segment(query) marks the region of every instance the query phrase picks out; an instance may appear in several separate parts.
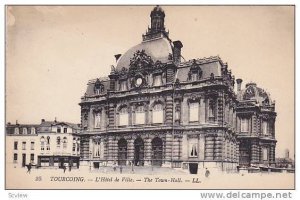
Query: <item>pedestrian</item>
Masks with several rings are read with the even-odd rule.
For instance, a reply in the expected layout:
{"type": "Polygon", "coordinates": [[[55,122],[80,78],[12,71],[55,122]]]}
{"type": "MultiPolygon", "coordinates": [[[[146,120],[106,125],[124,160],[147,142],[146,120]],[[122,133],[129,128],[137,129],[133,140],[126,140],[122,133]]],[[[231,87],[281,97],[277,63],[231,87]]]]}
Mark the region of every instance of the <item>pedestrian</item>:
{"type": "Polygon", "coordinates": [[[210,174],[210,172],[206,167],[205,177],[208,178],[210,174]]]}
{"type": "Polygon", "coordinates": [[[116,162],[114,162],[113,166],[113,170],[116,171],[116,162]]]}
{"type": "Polygon", "coordinates": [[[32,164],[30,162],[27,166],[27,173],[29,173],[30,174],[32,166],[32,164]]]}
{"type": "Polygon", "coordinates": [[[121,164],[120,169],[120,174],[122,174],[122,171],[123,169],[121,164]]]}
{"type": "Polygon", "coordinates": [[[69,172],[71,172],[72,166],[71,162],[70,164],[69,162],[69,172]]]}
{"type": "Polygon", "coordinates": [[[66,165],[64,163],[63,166],[63,170],[65,174],[66,169],[66,165]]]}

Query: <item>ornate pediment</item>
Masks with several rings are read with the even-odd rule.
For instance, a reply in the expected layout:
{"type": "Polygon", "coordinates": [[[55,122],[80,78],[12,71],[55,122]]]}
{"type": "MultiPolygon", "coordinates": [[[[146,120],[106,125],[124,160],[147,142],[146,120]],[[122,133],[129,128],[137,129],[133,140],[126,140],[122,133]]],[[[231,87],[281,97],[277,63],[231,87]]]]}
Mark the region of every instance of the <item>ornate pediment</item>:
{"type": "Polygon", "coordinates": [[[130,70],[136,70],[147,69],[152,67],[154,62],[153,62],[152,58],[145,53],[145,50],[138,50],[133,56],[130,60],[130,70]]]}

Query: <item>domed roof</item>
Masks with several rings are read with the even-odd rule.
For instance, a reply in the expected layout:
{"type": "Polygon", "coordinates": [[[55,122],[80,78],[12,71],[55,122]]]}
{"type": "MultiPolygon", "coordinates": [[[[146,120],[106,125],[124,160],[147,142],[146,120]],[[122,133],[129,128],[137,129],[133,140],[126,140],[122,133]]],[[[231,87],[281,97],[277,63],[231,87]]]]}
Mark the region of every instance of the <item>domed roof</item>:
{"type": "Polygon", "coordinates": [[[153,61],[154,62],[159,61],[163,63],[165,63],[170,60],[170,54],[172,57],[172,47],[170,43],[167,38],[162,37],[157,39],[145,41],[131,48],[124,54],[120,57],[117,63],[116,70],[116,71],[120,71],[123,67],[128,69],[130,65],[130,59],[134,57],[134,54],[138,51],[142,51],[143,49],[145,53],[148,57],[149,55],[153,61]]]}
{"type": "Polygon", "coordinates": [[[242,100],[256,100],[256,102],[260,105],[268,105],[272,104],[272,102],[270,98],[270,96],[264,89],[257,87],[257,84],[255,83],[248,83],[245,88],[246,89],[242,90],[239,96],[239,99],[242,100]]]}

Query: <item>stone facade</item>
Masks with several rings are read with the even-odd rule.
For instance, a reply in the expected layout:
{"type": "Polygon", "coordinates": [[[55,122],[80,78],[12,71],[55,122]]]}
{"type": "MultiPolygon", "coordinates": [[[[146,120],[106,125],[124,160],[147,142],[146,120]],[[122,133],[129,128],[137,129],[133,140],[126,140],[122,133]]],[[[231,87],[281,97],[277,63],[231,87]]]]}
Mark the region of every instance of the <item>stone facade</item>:
{"type": "MultiPolygon", "coordinates": [[[[276,142],[263,139],[254,140],[242,139],[236,136],[240,134],[240,117],[248,113],[247,107],[234,91],[235,79],[228,67],[218,56],[186,61],[181,60],[181,49],[184,45],[179,41],[172,41],[169,37],[169,32],[165,31],[164,21],[165,13],[160,7],[155,7],[151,13],[151,26],[143,37],[143,41],[130,49],[123,55],[116,55],[117,65],[111,67],[110,76],[88,81],[87,91],[81,99],[81,122],[83,130],[81,140],[81,155],[82,165],[98,168],[103,165],[111,165],[115,162],[119,165],[128,165],[132,164],[142,166],[150,165],[170,167],[191,168],[195,166],[199,168],[213,168],[225,170],[235,170],[239,163],[240,158],[244,159],[246,155],[241,157],[240,152],[250,151],[247,141],[251,143],[251,154],[248,155],[249,163],[259,163],[261,146],[270,145],[269,154],[273,156],[276,142]]],[[[257,120],[261,120],[265,111],[258,106],[249,117],[254,120],[253,129],[259,132],[259,124],[257,120]]],[[[274,120],[276,115],[273,111],[274,120]]]]}

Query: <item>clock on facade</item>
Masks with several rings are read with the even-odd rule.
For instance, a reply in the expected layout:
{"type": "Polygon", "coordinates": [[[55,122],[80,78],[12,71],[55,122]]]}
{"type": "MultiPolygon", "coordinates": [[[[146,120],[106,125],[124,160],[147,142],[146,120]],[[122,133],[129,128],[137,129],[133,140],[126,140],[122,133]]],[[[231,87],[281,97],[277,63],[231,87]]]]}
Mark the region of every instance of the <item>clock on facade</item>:
{"type": "Polygon", "coordinates": [[[140,87],[142,85],[143,81],[144,80],[140,77],[136,78],[136,79],[135,83],[136,87],[140,87]]]}

